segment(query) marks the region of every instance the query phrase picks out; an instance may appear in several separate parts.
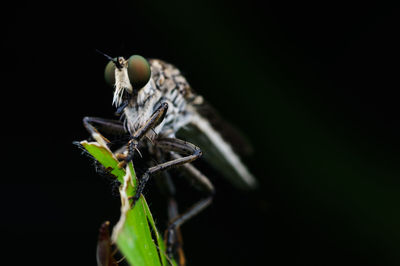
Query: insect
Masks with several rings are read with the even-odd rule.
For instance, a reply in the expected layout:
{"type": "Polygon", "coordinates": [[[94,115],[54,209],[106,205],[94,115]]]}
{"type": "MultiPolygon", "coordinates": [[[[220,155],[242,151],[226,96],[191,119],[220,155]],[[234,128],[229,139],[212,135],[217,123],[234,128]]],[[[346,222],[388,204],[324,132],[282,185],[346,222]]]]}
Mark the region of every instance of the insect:
{"type": "Polygon", "coordinates": [[[101,133],[113,135],[128,135],[128,141],[114,151],[120,162],[119,166],[123,167],[135,157],[145,151],[158,161],[159,163],[148,168],[138,180],[138,186],[133,200],[133,204],[138,200],[149,179],[159,173],[163,174],[161,185],[162,189],[169,199],[169,216],[170,222],[165,234],[165,239],[167,246],[167,253],[171,256],[178,256],[181,265],[185,263],[181,248],[179,227],[188,220],[210,205],[215,191],[214,187],[207,177],[191,164],[204,153],[205,159],[233,183],[243,188],[252,188],[256,186],[256,180],[239,158],[238,153],[246,154],[250,151],[247,143],[235,129],[221,118],[209,104],[202,97],[194,91],[179,70],[173,65],[158,59],[146,59],[136,54],[126,59],[122,57],[114,58],[102,53],[110,60],[105,69],[105,80],[115,88],[112,103],[116,108],[116,114],[121,116],[119,120],[112,120],[96,117],[85,117],[82,122],[91,135],[101,133]],[[206,196],[196,203],[185,212],[179,215],[176,204],[174,200],[175,190],[172,179],[167,170],[178,166],[206,196]]]}

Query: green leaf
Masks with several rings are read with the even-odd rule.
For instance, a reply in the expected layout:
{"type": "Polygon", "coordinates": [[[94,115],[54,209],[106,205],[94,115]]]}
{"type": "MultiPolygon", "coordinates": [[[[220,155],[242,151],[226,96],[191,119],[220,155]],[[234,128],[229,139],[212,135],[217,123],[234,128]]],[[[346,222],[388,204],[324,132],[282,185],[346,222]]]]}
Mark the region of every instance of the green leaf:
{"type": "Polygon", "coordinates": [[[129,197],[134,196],[137,182],[135,172],[131,162],[126,169],[118,168],[118,160],[107,147],[96,142],[92,142],[82,141],[80,144],[114,176],[116,177],[121,184],[120,190],[121,200],[121,216],[119,222],[114,226],[112,238],[128,262],[132,265],[138,266],[143,265],[178,265],[166,256],[165,246],[162,238],[157,229],[149,208],[145,199],[142,195],[133,208],[130,208],[130,202],[129,197]],[[152,232],[155,238],[152,238],[152,232]]]}

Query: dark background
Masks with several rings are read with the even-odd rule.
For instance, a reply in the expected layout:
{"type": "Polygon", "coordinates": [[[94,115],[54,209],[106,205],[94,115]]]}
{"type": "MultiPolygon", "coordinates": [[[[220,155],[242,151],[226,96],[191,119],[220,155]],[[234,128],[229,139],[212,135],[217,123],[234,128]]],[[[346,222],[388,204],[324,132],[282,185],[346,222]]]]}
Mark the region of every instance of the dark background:
{"type": "MultiPolygon", "coordinates": [[[[102,79],[106,60],[93,51],[97,48],[113,56],[137,54],[166,60],[179,67],[194,88],[216,107],[224,117],[243,131],[255,147],[254,156],[244,159],[260,183],[259,190],[245,193],[234,188],[212,169],[203,168],[216,186],[217,194],[211,207],[183,227],[186,256],[190,265],[400,265],[400,195],[398,83],[398,30],[396,18],[399,10],[385,4],[306,4],[215,1],[168,1],[59,2],[19,2],[2,11],[2,74],[1,97],[3,155],[0,193],[1,217],[2,260],[16,265],[35,262],[41,265],[73,264],[94,265],[98,226],[106,219],[116,223],[119,213],[119,203],[108,180],[97,175],[89,161],[71,142],[89,137],[81,122],[85,115],[113,117],[112,92],[102,79]]],[[[146,191],[159,228],[165,227],[164,210],[157,197],[158,190],[151,184],[146,191]]],[[[187,186],[182,185],[179,197],[184,206],[196,200],[187,186]]]]}

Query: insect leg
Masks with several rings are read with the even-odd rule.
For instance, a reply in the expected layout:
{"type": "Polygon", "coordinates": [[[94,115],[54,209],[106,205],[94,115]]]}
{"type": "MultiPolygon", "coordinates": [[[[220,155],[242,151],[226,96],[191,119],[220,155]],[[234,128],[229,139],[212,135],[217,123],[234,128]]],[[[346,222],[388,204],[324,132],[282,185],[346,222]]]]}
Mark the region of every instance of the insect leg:
{"type": "Polygon", "coordinates": [[[162,138],[155,141],[155,146],[165,152],[175,152],[183,155],[183,157],[173,153],[173,160],[151,167],[145,172],[140,180],[136,193],[133,199],[132,205],[134,205],[137,200],[140,196],[145,186],[151,175],[161,171],[163,171],[173,167],[182,166],[190,175],[194,181],[202,191],[206,191],[209,196],[206,198],[201,200],[195,204],[187,211],[181,215],[173,218],[166,231],[167,254],[172,255],[174,244],[178,241],[177,230],[182,224],[206,208],[211,203],[215,189],[209,180],[199,171],[191,165],[189,163],[200,157],[202,153],[198,147],[188,142],[182,140],[170,138],[162,138]]]}
{"type": "MultiPolygon", "coordinates": [[[[194,185],[197,189],[206,193],[207,194],[213,195],[215,193],[215,189],[213,185],[209,179],[204,175],[195,167],[192,164],[188,163],[189,164],[182,165],[182,169],[185,173],[184,177],[194,185]]],[[[172,157],[176,159],[182,157],[177,154],[172,154],[172,157]]]]}
{"type": "MultiPolygon", "coordinates": [[[[173,253],[177,254],[177,261],[179,266],[182,266],[186,264],[186,261],[183,249],[183,240],[180,228],[176,228],[174,236],[175,237],[172,243],[170,248],[173,252],[169,252],[168,255],[169,257],[173,253]]],[[[172,221],[179,217],[179,213],[178,208],[176,201],[173,197],[170,197],[168,201],[168,213],[169,221],[172,221]]],[[[168,251],[168,246],[167,249],[168,251]]]]}
{"type": "Polygon", "coordinates": [[[124,161],[122,161],[119,165],[120,168],[124,167],[128,162],[132,160],[134,153],[137,148],[139,141],[146,135],[148,131],[154,128],[159,124],[161,123],[165,116],[166,112],[168,108],[168,103],[165,102],[161,104],[161,105],[153,114],[148,121],[131,136],[131,140],[128,143],[128,154],[125,156],[124,161]]]}
{"type": "MultiPolygon", "coordinates": [[[[179,212],[177,203],[175,199],[176,189],[169,171],[164,171],[159,175],[154,176],[156,183],[160,190],[161,194],[166,198],[168,210],[168,222],[172,221],[179,216],[179,212]]],[[[186,261],[183,249],[183,240],[180,228],[176,228],[176,238],[173,247],[174,255],[176,255],[176,260],[179,266],[184,266],[186,261]]],[[[160,149],[155,149],[155,154],[157,161],[162,162],[160,161],[165,161],[165,155],[167,154],[162,153],[160,149]]],[[[170,157],[170,154],[167,155],[170,157]]]]}
{"type": "Polygon", "coordinates": [[[121,121],[108,119],[97,117],[85,117],[84,116],[83,121],[84,126],[94,139],[95,137],[96,139],[95,135],[97,134],[99,135],[108,142],[108,141],[105,137],[100,134],[99,130],[105,133],[107,133],[113,135],[121,135],[126,134],[123,124],[121,121]],[[96,124],[96,127],[93,125],[96,124]]]}
{"type": "MultiPolygon", "coordinates": [[[[204,175],[191,164],[182,165],[182,169],[187,173],[186,177],[191,179],[196,188],[207,193],[208,196],[196,203],[184,213],[179,216],[176,216],[170,223],[168,227],[165,232],[165,239],[167,248],[167,252],[169,255],[173,253],[176,244],[175,241],[179,241],[179,227],[184,223],[199,213],[211,204],[215,191],[214,187],[207,177],[204,175]]],[[[177,158],[180,155],[173,154],[173,157],[177,158]]]]}
{"type": "Polygon", "coordinates": [[[165,232],[165,238],[167,249],[167,254],[172,255],[175,242],[177,238],[176,234],[177,234],[179,227],[184,223],[199,213],[211,204],[213,197],[214,196],[210,196],[208,197],[203,199],[196,203],[189,209],[184,213],[179,216],[172,221],[168,227],[165,232]]]}
{"type": "Polygon", "coordinates": [[[166,170],[170,168],[175,167],[194,161],[202,155],[200,148],[188,142],[182,140],[171,138],[163,138],[156,140],[155,145],[164,151],[171,151],[186,155],[186,156],[174,159],[170,161],[165,162],[149,168],[145,172],[140,180],[137,188],[136,193],[133,198],[132,207],[140,197],[140,196],[143,191],[145,186],[151,175],[166,170]]]}

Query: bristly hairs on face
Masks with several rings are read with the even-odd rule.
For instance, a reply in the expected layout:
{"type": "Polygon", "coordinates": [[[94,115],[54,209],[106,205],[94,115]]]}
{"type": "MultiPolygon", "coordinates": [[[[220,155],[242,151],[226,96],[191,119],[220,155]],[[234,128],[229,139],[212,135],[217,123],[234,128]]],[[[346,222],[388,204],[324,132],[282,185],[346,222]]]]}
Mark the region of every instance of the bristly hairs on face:
{"type": "Polygon", "coordinates": [[[124,91],[131,93],[133,92],[133,88],[130,81],[128,74],[127,62],[124,58],[120,57],[117,59],[121,67],[120,70],[117,66],[115,69],[115,90],[112,104],[116,106],[118,108],[123,102],[124,91]]]}

